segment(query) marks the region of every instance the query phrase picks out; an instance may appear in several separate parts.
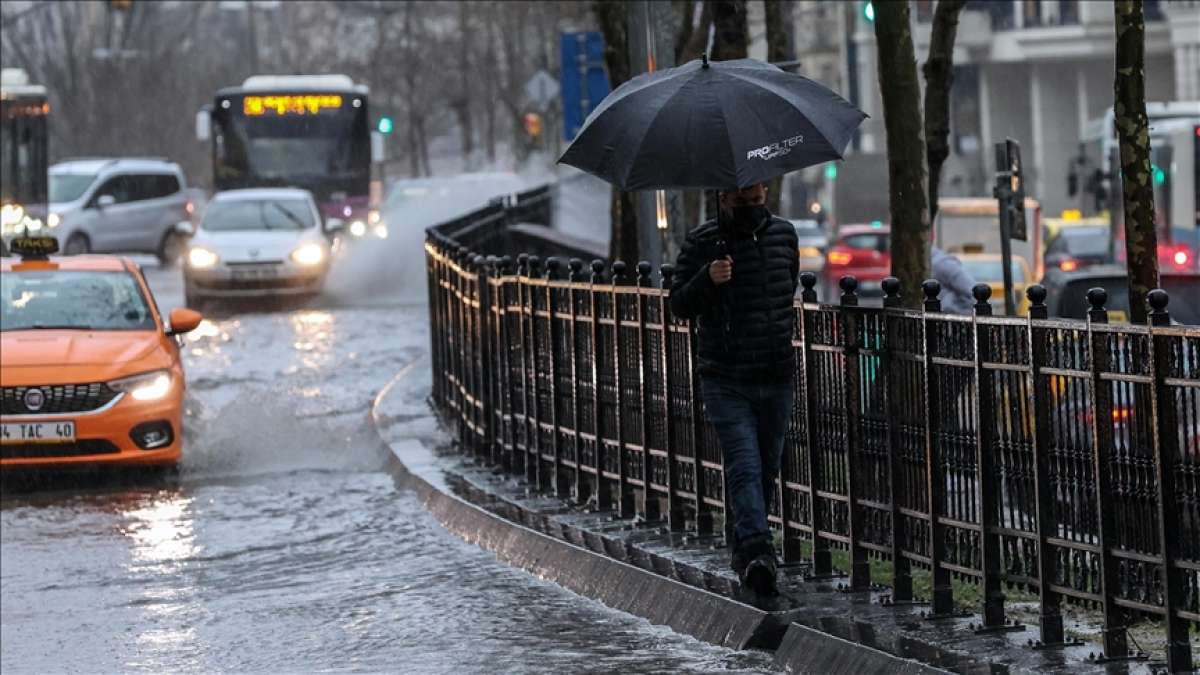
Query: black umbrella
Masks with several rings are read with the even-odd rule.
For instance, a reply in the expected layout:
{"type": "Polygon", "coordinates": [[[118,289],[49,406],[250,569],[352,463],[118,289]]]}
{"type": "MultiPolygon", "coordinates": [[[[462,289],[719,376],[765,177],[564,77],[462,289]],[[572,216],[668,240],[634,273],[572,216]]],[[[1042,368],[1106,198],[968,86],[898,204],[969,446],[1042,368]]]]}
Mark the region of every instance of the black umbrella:
{"type": "Polygon", "coordinates": [[[609,94],[589,117],[559,161],[591,173],[626,191],[658,189],[746,187],[807,166],[842,158],[842,153],[865,114],[823,85],[752,58],[708,63],[707,58],[631,79],[609,94]]]}

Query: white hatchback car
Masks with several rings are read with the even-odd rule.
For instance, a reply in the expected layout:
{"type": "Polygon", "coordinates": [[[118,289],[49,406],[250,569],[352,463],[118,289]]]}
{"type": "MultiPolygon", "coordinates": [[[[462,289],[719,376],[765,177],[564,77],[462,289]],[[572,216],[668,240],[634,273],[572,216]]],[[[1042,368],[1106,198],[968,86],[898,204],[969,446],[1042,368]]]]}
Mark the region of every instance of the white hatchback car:
{"type": "MultiPolygon", "coordinates": [[[[193,308],[208,299],[280,296],[311,296],[320,293],[329,269],[332,251],[331,238],[343,225],[335,219],[323,224],[312,194],[306,190],[291,188],[255,188],[218,192],[208,203],[198,227],[191,234],[184,269],[186,304],[193,308]]],[[[186,223],[179,223],[182,230],[190,229],[186,223]]]]}

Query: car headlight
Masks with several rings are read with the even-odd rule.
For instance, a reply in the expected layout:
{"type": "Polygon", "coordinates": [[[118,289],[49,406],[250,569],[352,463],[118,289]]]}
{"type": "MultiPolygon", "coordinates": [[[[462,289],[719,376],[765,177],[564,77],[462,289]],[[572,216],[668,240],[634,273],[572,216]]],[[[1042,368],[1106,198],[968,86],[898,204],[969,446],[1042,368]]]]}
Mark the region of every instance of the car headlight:
{"type": "Polygon", "coordinates": [[[376,237],[380,239],[386,239],[388,236],[388,227],[384,224],[380,223],[373,227],[373,232],[376,237]]]}
{"type": "Polygon", "coordinates": [[[366,224],[360,220],[355,220],[349,225],[349,233],[355,237],[361,237],[365,235],[367,230],[366,224]]]}
{"type": "Polygon", "coordinates": [[[171,391],[171,373],[167,370],[158,370],[111,381],[106,384],[116,391],[129,393],[132,398],[138,401],[152,401],[162,399],[171,391]]]}
{"type": "Polygon", "coordinates": [[[56,213],[50,213],[47,220],[47,224],[49,228],[55,228],[59,225],[61,221],[61,217],[56,213]]]}
{"type": "Polygon", "coordinates": [[[294,250],[290,257],[297,263],[304,266],[314,266],[323,262],[325,255],[324,249],[319,245],[315,243],[307,243],[294,250]]]}
{"type": "Polygon", "coordinates": [[[216,253],[201,247],[193,247],[189,250],[188,257],[188,262],[191,267],[195,269],[205,269],[210,268],[216,265],[219,259],[216,253]]]}

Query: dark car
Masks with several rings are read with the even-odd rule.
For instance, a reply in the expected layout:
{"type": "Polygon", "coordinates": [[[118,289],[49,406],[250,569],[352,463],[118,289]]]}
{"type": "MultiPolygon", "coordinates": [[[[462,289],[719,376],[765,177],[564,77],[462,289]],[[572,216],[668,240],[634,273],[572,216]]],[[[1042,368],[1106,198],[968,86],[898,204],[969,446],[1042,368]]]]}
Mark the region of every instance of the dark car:
{"type": "MultiPolygon", "coordinates": [[[[1042,283],[1047,289],[1047,307],[1050,316],[1082,320],[1086,318],[1089,307],[1086,297],[1088,290],[1096,287],[1103,288],[1108,294],[1106,306],[1111,321],[1129,321],[1128,276],[1124,266],[1102,265],[1075,272],[1064,272],[1059,268],[1048,268],[1042,283]]],[[[1200,325],[1200,274],[1165,274],[1160,275],[1160,284],[1170,297],[1168,309],[1173,324],[1200,325]]]]}
{"type": "Polygon", "coordinates": [[[1107,226],[1081,226],[1061,229],[1057,235],[1048,242],[1044,262],[1048,274],[1050,270],[1055,269],[1065,272],[1072,272],[1096,265],[1112,262],[1111,232],[1107,226]]]}

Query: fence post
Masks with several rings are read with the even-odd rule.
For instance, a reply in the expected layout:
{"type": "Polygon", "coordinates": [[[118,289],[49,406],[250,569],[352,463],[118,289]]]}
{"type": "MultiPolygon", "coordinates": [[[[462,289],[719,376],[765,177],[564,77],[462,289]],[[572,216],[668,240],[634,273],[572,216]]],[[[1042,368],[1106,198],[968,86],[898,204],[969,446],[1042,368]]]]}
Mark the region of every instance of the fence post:
{"type": "Polygon", "coordinates": [[[529,357],[532,366],[526,376],[531,388],[526,393],[533,412],[526,418],[530,421],[532,438],[527,439],[526,456],[526,477],[538,490],[543,487],[544,470],[543,465],[542,431],[543,413],[541,409],[539,380],[537,302],[535,296],[536,285],[532,282],[540,276],[541,262],[539,256],[530,255],[527,260],[528,275],[526,279],[527,290],[526,295],[529,327],[528,331],[529,339],[528,343],[529,357]]]}
{"type": "Polygon", "coordinates": [[[901,512],[897,495],[900,488],[903,472],[901,453],[902,441],[900,431],[900,421],[903,415],[896,389],[901,378],[897,374],[898,368],[893,358],[892,317],[890,310],[902,308],[900,292],[901,284],[897,277],[889,276],[880,283],[885,295],[883,301],[885,312],[884,320],[885,344],[881,369],[886,375],[886,387],[884,393],[887,400],[889,468],[891,540],[891,554],[893,566],[892,604],[913,602],[912,587],[911,561],[904,553],[904,543],[906,538],[904,517],[901,512]]]}
{"type": "Polygon", "coordinates": [[[939,282],[933,279],[928,279],[921,284],[924,295],[922,321],[924,378],[925,382],[925,456],[926,482],[928,490],[929,534],[929,551],[932,579],[932,590],[930,618],[955,617],[950,572],[943,565],[945,554],[945,530],[939,512],[944,507],[945,479],[940,470],[940,440],[936,436],[940,417],[936,407],[939,402],[939,384],[933,373],[933,355],[936,350],[936,341],[931,328],[933,321],[930,315],[942,311],[938,296],[941,289],[939,282]]]}
{"type": "Polygon", "coordinates": [[[1105,658],[1126,658],[1128,654],[1125,611],[1117,604],[1116,597],[1119,590],[1119,561],[1110,553],[1116,538],[1114,514],[1106,505],[1113,495],[1110,478],[1112,437],[1112,418],[1111,383],[1102,377],[1109,369],[1109,354],[1107,334],[1092,329],[1094,325],[1107,323],[1106,291],[1099,287],[1088,290],[1087,297],[1089,304],[1087,326],[1091,380],[1089,389],[1092,413],[1091,424],[1093,477],[1096,486],[1101,606],[1104,615],[1103,646],[1105,658]]]}
{"type": "Polygon", "coordinates": [[[626,459],[626,441],[624,431],[622,410],[624,406],[624,400],[621,373],[621,322],[619,286],[623,285],[626,266],[624,262],[619,260],[612,263],[612,276],[610,289],[612,294],[613,326],[614,380],[616,402],[617,466],[618,470],[617,503],[619,517],[627,518],[635,515],[634,496],[628,483],[628,463],[626,459]]]}
{"type": "Polygon", "coordinates": [[[812,577],[826,577],[833,574],[831,549],[828,541],[819,536],[822,520],[822,503],[817,493],[823,471],[817,455],[817,431],[814,418],[817,407],[817,393],[813,385],[814,355],[812,348],[812,330],[803,304],[817,303],[817,295],[815,290],[816,276],[813,272],[805,272],[800,275],[802,304],[801,317],[802,354],[804,362],[804,394],[806,445],[809,482],[809,508],[812,530],[812,577]]]}
{"type": "Polygon", "coordinates": [[[606,451],[601,428],[602,410],[598,368],[599,352],[599,320],[596,301],[597,285],[602,283],[605,265],[603,261],[597,259],[592,262],[591,286],[589,295],[591,318],[592,360],[591,375],[593,394],[593,414],[595,489],[597,500],[597,510],[606,512],[612,508],[611,492],[606,488],[604,473],[606,451]]]}
{"type": "Polygon", "coordinates": [[[664,449],[667,455],[666,463],[667,503],[667,518],[670,531],[675,532],[685,530],[685,515],[681,507],[677,493],[678,487],[678,471],[674,445],[674,427],[675,417],[671,403],[673,379],[671,368],[674,362],[672,346],[672,319],[669,300],[674,274],[674,267],[668,263],[660,267],[661,290],[658,296],[660,304],[660,314],[662,326],[662,350],[661,354],[663,379],[663,410],[665,428],[664,441],[664,449]]]}
{"type": "Polygon", "coordinates": [[[1186,572],[1175,563],[1180,559],[1180,510],[1175,481],[1178,463],[1183,449],[1178,446],[1181,427],[1171,388],[1167,383],[1172,363],[1171,337],[1155,333],[1154,328],[1170,326],[1170,318],[1166,308],[1170,298],[1163,289],[1155,289],[1146,294],[1149,307],[1150,343],[1153,372],[1152,409],[1155,467],[1157,481],[1158,533],[1161,544],[1163,589],[1168,670],[1173,673],[1191,672],[1193,665],[1189,635],[1189,622],[1177,614],[1187,594],[1186,572]]]}
{"type": "MultiPolygon", "coordinates": [[[[553,429],[552,445],[553,449],[553,460],[552,477],[555,496],[561,498],[569,496],[569,484],[564,473],[562,462],[561,423],[558,402],[559,370],[561,366],[558,362],[557,349],[560,329],[556,329],[557,319],[554,298],[553,285],[561,265],[559,258],[551,257],[546,260],[546,271],[545,275],[546,285],[545,294],[548,319],[550,371],[550,391],[549,395],[551,422],[553,429]]],[[[547,489],[549,485],[543,485],[541,489],[547,489]]]]}
{"type": "Polygon", "coordinates": [[[860,487],[859,482],[861,444],[860,411],[860,367],[859,356],[861,337],[859,330],[857,281],[853,276],[847,275],[838,280],[841,289],[840,304],[841,333],[843,341],[843,404],[845,412],[846,475],[850,569],[849,592],[869,591],[871,583],[869,561],[861,540],[864,533],[861,510],[858,503],[860,487]]]}
{"type": "Polygon", "coordinates": [[[661,520],[661,510],[659,502],[652,489],[653,463],[650,446],[650,424],[651,404],[647,379],[647,356],[648,330],[646,326],[646,290],[650,288],[650,274],[653,268],[648,261],[640,261],[637,266],[637,297],[639,362],[639,389],[642,447],[641,465],[643,486],[643,507],[642,516],[646,522],[661,520]]]}
{"type": "Polygon", "coordinates": [[[527,333],[526,320],[526,298],[528,287],[526,280],[528,273],[528,254],[522,253],[517,256],[517,271],[516,278],[518,301],[518,337],[520,346],[521,384],[521,420],[520,427],[521,431],[518,435],[514,424],[514,434],[513,457],[520,457],[520,470],[526,480],[530,474],[528,452],[530,444],[529,433],[531,413],[529,409],[529,387],[528,376],[530,369],[527,362],[531,355],[526,340],[527,333]],[[518,447],[517,439],[523,442],[518,447]]]}
{"type": "Polygon", "coordinates": [[[1062,596],[1052,588],[1058,577],[1058,557],[1048,540],[1059,535],[1054,513],[1055,500],[1051,461],[1052,441],[1049,416],[1050,393],[1038,368],[1048,363],[1047,343],[1043,336],[1047,329],[1037,326],[1034,321],[1048,319],[1048,309],[1045,303],[1047,292],[1044,286],[1036,284],[1027,289],[1026,294],[1031,302],[1027,322],[1027,336],[1030,359],[1030,375],[1031,409],[1034,417],[1033,442],[1037,526],[1038,530],[1037,549],[1040,611],[1039,628],[1042,646],[1052,647],[1078,643],[1066,642],[1061,607],[1062,596]]]}
{"type": "Polygon", "coordinates": [[[572,258],[568,261],[570,286],[568,293],[570,305],[569,320],[571,341],[570,376],[572,391],[572,457],[574,465],[574,484],[572,490],[576,503],[584,503],[587,498],[583,488],[582,453],[580,433],[579,373],[578,354],[576,347],[579,337],[577,329],[577,286],[581,281],[583,262],[580,258],[572,258]]]}
{"type": "Polygon", "coordinates": [[[987,325],[979,322],[979,317],[991,316],[992,310],[990,303],[991,289],[987,284],[979,283],[972,290],[975,301],[972,324],[974,340],[974,363],[976,394],[973,414],[976,422],[976,464],[975,489],[980,518],[982,590],[984,595],[982,625],[977,632],[1000,630],[1020,630],[1022,626],[1009,624],[1005,617],[1000,538],[996,530],[999,526],[1000,505],[998,479],[995,462],[996,438],[994,423],[995,403],[994,375],[985,365],[992,352],[991,332],[987,325]]]}
{"type": "Polygon", "coordinates": [[[481,434],[482,446],[477,454],[485,461],[490,460],[493,444],[494,418],[491,385],[492,381],[490,368],[493,351],[491,347],[490,321],[491,317],[489,272],[488,259],[482,255],[476,255],[474,259],[476,276],[477,300],[476,348],[478,361],[477,396],[479,403],[479,419],[482,427],[481,434]]]}

